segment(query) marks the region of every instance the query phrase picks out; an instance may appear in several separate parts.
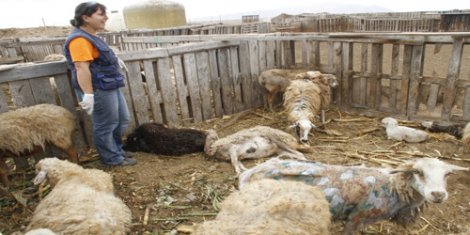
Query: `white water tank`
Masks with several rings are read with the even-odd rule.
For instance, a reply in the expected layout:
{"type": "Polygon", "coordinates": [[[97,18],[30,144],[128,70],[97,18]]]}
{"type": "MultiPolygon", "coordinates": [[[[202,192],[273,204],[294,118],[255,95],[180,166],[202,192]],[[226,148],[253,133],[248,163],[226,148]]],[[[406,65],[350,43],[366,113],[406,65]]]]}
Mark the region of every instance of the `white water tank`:
{"type": "Polygon", "coordinates": [[[126,27],[122,11],[114,10],[112,10],[108,16],[109,17],[107,22],[106,23],[106,30],[111,31],[117,32],[121,31],[126,30],[126,27]]]}
{"type": "Polygon", "coordinates": [[[173,27],[181,26],[186,25],[185,9],[182,5],[178,3],[165,0],[147,0],[142,2],[137,3],[124,7],[123,13],[124,17],[125,23],[128,29],[153,29],[173,27]]]}

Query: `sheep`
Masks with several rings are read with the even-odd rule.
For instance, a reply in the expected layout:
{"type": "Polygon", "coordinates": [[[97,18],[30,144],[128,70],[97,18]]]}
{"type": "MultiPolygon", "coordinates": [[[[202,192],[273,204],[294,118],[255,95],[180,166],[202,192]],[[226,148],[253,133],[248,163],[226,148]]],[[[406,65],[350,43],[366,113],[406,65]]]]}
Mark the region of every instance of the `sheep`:
{"type": "Polygon", "coordinates": [[[425,128],[427,131],[434,132],[442,132],[447,133],[457,138],[458,139],[462,139],[465,126],[465,124],[459,124],[443,125],[436,122],[428,121],[423,121],[422,123],[421,121],[421,126],[425,128]]]}
{"type": "Polygon", "coordinates": [[[419,130],[412,128],[404,126],[399,126],[397,120],[391,117],[387,117],[382,119],[381,124],[386,128],[387,138],[399,141],[403,141],[407,142],[416,143],[426,141],[429,137],[428,133],[422,130],[419,130]]]}
{"type": "Polygon", "coordinates": [[[206,132],[192,129],[188,129],[166,128],[163,124],[153,123],[146,123],[137,127],[132,133],[128,135],[124,145],[124,150],[134,152],[139,151],[156,154],[175,156],[203,151],[206,137],[206,132]]]}
{"type": "Polygon", "coordinates": [[[65,61],[66,59],[64,55],[62,54],[50,54],[46,56],[43,59],[43,61],[65,61]]]}
{"type": "Polygon", "coordinates": [[[246,159],[265,158],[277,154],[281,156],[285,156],[297,159],[305,160],[304,155],[296,150],[304,152],[310,152],[312,151],[310,146],[298,144],[295,138],[286,132],[265,126],[257,126],[248,129],[244,129],[226,137],[219,139],[215,130],[211,129],[208,129],[204,151],[209,157],[214,157],[221,160],[230,160],[237,174],[246,169],[240,161],[246,159]]]}
{"type": "Polygon", "coordinates": [[[289,234],[303,234],[320,235],[329,234],[329,227],[331,223],[331,215],[328,208],[328,203],[320,188],[308,186],[302,183],[293,181],[278,181],[270,179],[264,179],[247,184],[244,188],[229,195],[221,204],[221,209],[215,220],[211,221],[207,221],[202,224],[196,226],[193,235],[209,235],[230,234],[234,235],[251,234],[270,234],[274,235],[289,234]]]}
{"type": "Polygon", "coordinates": [[[22,157],[35,154],[44,151],[46,143],[49,143],[63,151],[68,155],[68,159],[72,162],[78,163],[78,155],[72,143],[72,137],[76,124],[74,116],[66,109],[60,106],[49,104],[40,104],[32,106],[18,109],[0,114],[0,176],[3,184],[8,187],[9,185],[8,176],[8,167],[5,162],[5,157],[22,157]]]}
{"type": "Polygon", "coordinates": [[[126,234],[129,230],[131,222],[131,211],[121,200],[114,195],[114,187],[112,181],[111,175],[100,170],[92,169],[85,169],[78,165],[67,161],[60,160],[56,158],[47,158],[39,161],[36,165],[36,170],[37,174],[33,181],[37,185],[44,182],[47,177],[53,190],[35,208],[30,222],[25,231],[29,231],[42,228],[46,228],[58,234],[126,234]]]}
{"type": "Polygon", "coordinates": [[[469,150],[470,152],[470,121],[465,127],[463,132],[462,141],[465,146],[466,146],[467,150],[469,150]]]}
{"type": "Polygon", "coordinates": [[[277,93],[282,92],[280,93],[284,93],[291,80],[300,79],[307,79],[312,80],[317,79],[321,79],[325,80],[329,82],[330,87],[336,87],[337,85],[336,77],[330,74],[323,74],[318,71],[309,71],[301,69],[289,70],[291,69],[270,69],[262,72],[258,78],[258,82],[264,89],[264,107],[272,111],[273,101],[277,93]]]}
{"type": "Polygon", "coordinates": [[[269,178],[300,181],[313,186],[317,186],[322,188],[330,204],[330,209],[334,220],[346,220],[344,234],[354,234],[361,224],[368,224],[385,219],[391,219],[391,221],[404,226],[417,219],[425,202],[441,203],[447,200],[448,196],[446,189],[446,178],[453,171],[464,170],[468,171],[469,169],[444,162],[434,158],[423,158],[402,163],[396,169],[374,168],[362,166],[350,166],[330,165],[314,162],[272,159],[242,173],[239,178],[239,185],[241,189],[249,182],[259,179],[269,178]]]}
{"type": "Polygon", "coordinates": [[[301,143],[307,143],[309,134],[312,128],[317,128],[313,123],[315,117],[321,110],[329,105],[330,99],[330,90],[328,86],[319,85],[319,82],[316,82],[308,80],[292,80],[284,93],[284,104],[283,104],[288,115],[287,120],[292,123],[291,127],[295,129],[296,136],[301,143]]]}

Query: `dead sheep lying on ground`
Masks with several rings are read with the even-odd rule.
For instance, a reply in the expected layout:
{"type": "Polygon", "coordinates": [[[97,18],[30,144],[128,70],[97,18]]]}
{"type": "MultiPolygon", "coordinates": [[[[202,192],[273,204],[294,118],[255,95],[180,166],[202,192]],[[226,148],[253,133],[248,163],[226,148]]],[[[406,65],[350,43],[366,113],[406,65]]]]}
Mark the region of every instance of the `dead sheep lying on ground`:
{"type": "Polygon", "coordinates": [[[194,235],[210,235],[229,234],[234,235],[257,234],[268,234],[273,235],[296,234],[325,235],[329,233],[329,227],[331,223],[331,216],[327,202],[323,193],[319,188],[309,186],[300,182],[290,181],[278,181],[270,179],[263,179],[248,184],[239,191],[234,192],[222,202],[220,211],[215,219],[211,221],[207,221],[202,224],[197,226],[194,235]]]}
{"type": "Polygon", "coordinates": [[[246,169],[241,162],[241,160],[248,159],[266,158],[275,155],[284,156],[297,159],[305,160],[304,155],[297,151],[307,152],[311,152],[311,147],[305,145],[299,144],[293,136],[283,131],[265,126],[255,126],[255,127],[241,130],[235,133],[220,139],[218,137],[216,131],[212,129],[208,130],[208,133],[204,149],[205,153],[210,157],[214,157],[221,160],[230,160],[237,174],[246,169]]]}
{"type": "Polygon", "coordinates": [[[66,109],[60,106],[49,104],[41,104],[18,109],[0,114],[0,175],[2,182],[5,186],[9,186],[8,175],[8,167],[5,162],[5,157],[22,157],[42,152],[45,148],[47,142],[53,145],[67,154],[70,161],[78,164],[78,155],[72,143],[72,136],[75,130],[76,123],[74,115],[66,109]]]}
{"type": "Polygon", "coordinates": [[[420,130],[404,126],[399,126],[397,120],[391,117],[387,117],[381,120],[382,124],[386,129],[387,138],[389,139],[414,143],[426,141],[429,137],[428,133],[422,130],[420,130]]]}
{"type": "Polygon", "coordinates": [[[418,217],[425,202],[441,203],[447,200],[446,180],[448,175],[453,171],[464,170],[468,171],[469,169],[444,162],[434,158],[423,158],[403,163],[394,169],[380,168],[373,168],[362,166],[352,166],[330,165],[317,162],[286,160],[272,159],[242,173],[239,178],[239,185],[241,189],[249,182],[266,178],[271,178],[281,180],[293,180],[302,182],[309,185],[321,187],[329,203],[333,219],[347,221],[344,230],[344,234],[354,234],[361,224],[370,224],[381,220],[388,219],[401,225],[405,225],[412,222],[418,217]]]}
{"type": "Polygon", "coordinates": [[[295,129],[295,133],[299,141],[303,143],[307,143],[309,134],[312,129],[317,127],[312,123],[315,121],[315,117],[320,114],[320,111],[325,109],[330,105],[331,99],[331,90],[328,82],[323,79],[309,80],[304,79],[291,81],[284,94],[284,101],[283,105],[287,114],[287,118],[290,124],[291,122],[291,127],[295,129]]]}
{"type": "Polygon", "coordinates": [[[85,169],[76,164],[54,158],[47,158],[40,161],[36,164],[37,175],[34,180],[35,185],[43,183],[47,178],[53,189],[37,206],[26,230],[28,231],[42,228],[46,228],[58,234],[126,234],[129,230],[131,223],[131,211],[122,201],[114,195],[114,188],[111,175],[103,171],[95,169],[85,169]]]}
{"type": "Polygon", "coordinates": [[[139,126],[130,134],[128,136],[123,148],[127,151],[135,152],[139,151],[161,155],[176,156],[203,151],[206,138],[206,133],[207,132],[193,129],[173,128],[166,127],[162,124],[154,123],[146,123],[139,126]]]}

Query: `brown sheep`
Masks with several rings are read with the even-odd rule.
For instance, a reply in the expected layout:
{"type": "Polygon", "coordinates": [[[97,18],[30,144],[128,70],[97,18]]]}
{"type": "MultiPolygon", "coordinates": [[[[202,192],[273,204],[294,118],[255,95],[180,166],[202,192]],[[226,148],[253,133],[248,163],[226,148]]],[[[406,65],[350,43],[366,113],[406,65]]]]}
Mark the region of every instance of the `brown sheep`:
{"type": "Polygon", "coordinates": [[[49,104],[40,104],[32,106],[18,109],[0,114],[0,175],[2,182],[5,186],[9,185],[8,176],[8,167],[5,162],[5,157],[22,157],[39,153],[44,151],[46,143],[50,143],[67,154],[70,161],[78,164],[78,156],[72,142],[72,135],[75,130],[75,117],[66,109],[60,106],[49,104]]]}

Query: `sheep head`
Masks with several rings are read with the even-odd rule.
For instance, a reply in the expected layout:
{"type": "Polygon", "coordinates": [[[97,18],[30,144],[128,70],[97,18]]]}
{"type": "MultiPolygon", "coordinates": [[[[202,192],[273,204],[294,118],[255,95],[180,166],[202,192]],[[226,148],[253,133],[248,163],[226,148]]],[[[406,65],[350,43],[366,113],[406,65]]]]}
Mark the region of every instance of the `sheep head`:
{"type": "Polygon", "coordinates": [[[332,88],[336,88],[338,86],[338,82],[336,76],[335,76],[331,74],[323,74],[324,78],[328,81],[329,86],[332,88]]]}
{"type": "Polygon", "coordinates": [[[307,119],[302,119],[298,121],[297,121],[290,126],[290,127],[294,129],[295,131],[296,136],[299,142],[304,144],[307,143],[309,134],[312,129],[317,127],[309,120],[307,119]]]}
{"type": "Polygon", "coordinates": [[[434,158],[422,158],[417,160],[405,163],[399,169],[390,171],[391,174],[401,173],[406,177],[403,177],[411,182],[411,187],[420,194],[426,200],[433,203],[441,203],[447,200],[448,196],[446,189],[446,182],[447,178],[453,171],[464,170],[470,170],[467,168],[447,163],[434,158]]]}
{"type": "Polygon", "coordinates": [[[48,178],[51,186],[55,186],[60,180],[64,178],[64,175],[69,172],[73,172],[84,168],[82,168],[76,164],[72,163],[68,161],[62,160],[55,158],[46,158],[39,161],[35,166],[35,170],[37,174],[33,181],[34,184],[37,185],[43,182],[48,178]]]}
{"type": "Polygon", "coordinates": [[[381,120],[382,126],[386,127],[385,128],[389,127],[393,127],[398,126],[398,121],[395,119],[391,117],[386,117],[381,120]]]}
{"type": "Polygon", "coordinates": [[[206,139],[204,147],[204,152],[209,156],[214,156],[217,150],[217,149],[212,147],[212,146],[218,138],[217,132],[213,129],[210,129],[206,131],[206,139]]]}

